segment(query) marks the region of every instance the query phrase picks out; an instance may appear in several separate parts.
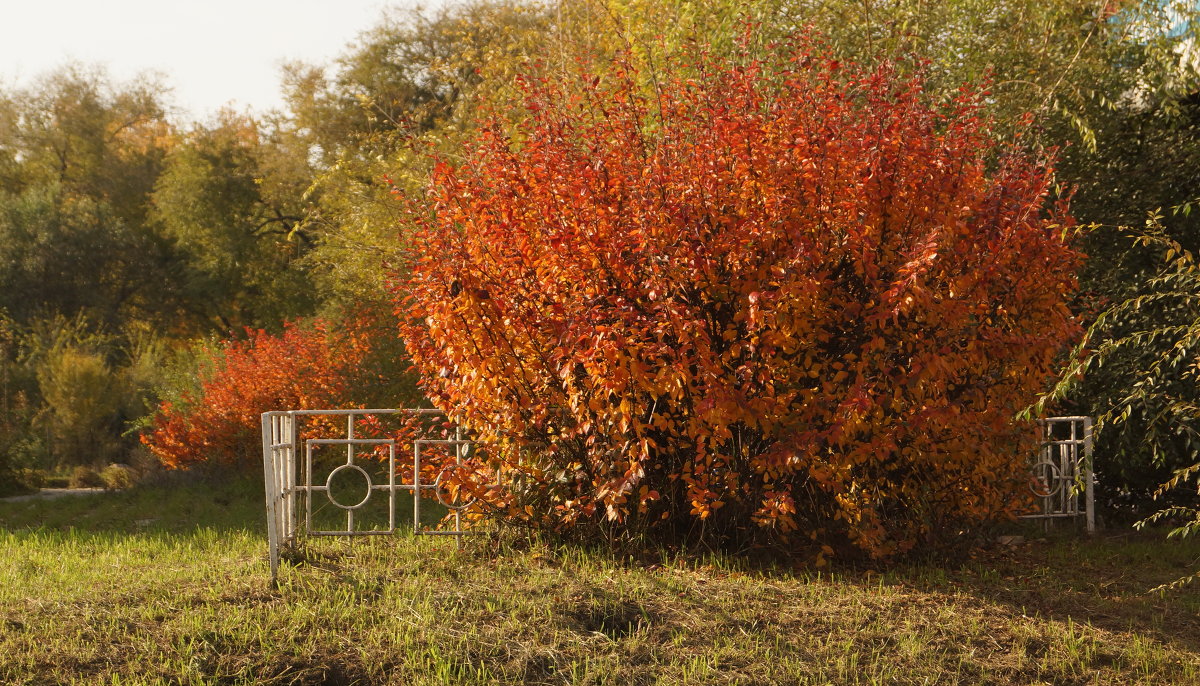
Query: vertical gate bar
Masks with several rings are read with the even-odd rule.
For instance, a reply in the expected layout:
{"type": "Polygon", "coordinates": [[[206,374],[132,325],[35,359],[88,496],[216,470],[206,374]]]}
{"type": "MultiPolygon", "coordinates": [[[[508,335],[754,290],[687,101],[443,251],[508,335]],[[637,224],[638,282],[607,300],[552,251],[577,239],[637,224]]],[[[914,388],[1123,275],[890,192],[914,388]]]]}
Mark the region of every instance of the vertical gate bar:
{"type": "Polygon", "coordinates": [[[288,434],[288,446],[283,456],[288,466],[289,479],[288,484],[292,486],[292,497],[289,501],[287,516],[288,537],[294,544],[295,540],[297,524],[294,498],[296,479],[296,471],[299,460],[299,443],[298,418],[292,411],[286,415],[286,426],[288,434]]]}
{"type": "Polygon", "coordinates": [[[287,542],[289,533],[286,523],[286,506],[283,489],[286,465],[286,448],[279,445],[284,441],[283,428],[287,419],[283,417],[275,416],[273,420],[272,442],[273,482],[272,487],[274,491],[276,501],[275,510],[277,549],[281,549],[287,542]]]}
{"type": "Polygon", "coordinates": [[[288,486],[292,481],[292,429],[288,414],[278,413],[272,418],[271,435],[271,442],[276,445],[271,457],[275,462],[275,487],[281,499],[276,511],[278,520],[277,526],[280,531],[280,545],[288,541],[295,536],[295,527],[292,523],[292,510],[295,494],[288,491],[288,486]]]}
{"type": "Polygon", "coordinates": [[[282,487],[285,480],[284,471],[286,467],[282,457],[286,449],[280,445],[283,441],[283,429],[285,417],[273,416],[271,420],[271,432],[272,488],[276,496],[275,517],[275,522],[277,541],[281,547],[286,540],[288,533],[285,523],[286,519],[286,504],[283,494],[282,487]]]}
{"type": "Polygon", "coordinates": [[[394,442],[388,445],[389,452],[388,465],[389,480],[388,497],[388,511],[389,533],[395,532],[395,444],[394,442]]]}
{"type": "Polygon", "coordinates": [[[420,512],[421,486],[420,468],[421,464],[420,451],[420,443],[414,440],[413,495],[413,518],[414,534],[420,534],[420,512]]]}
{"type": "MultiPolygon", "coordinates": [[[[1042,455],[1041,460],[1046,463],[1053,465],[1053,446],[1049,442],[1052,437],[1052,427],[1051,423],[1047,421],[1042,421],[1043,443],[1041,450],[1042,455]]],[[[1053,495],[1050,491],[1052,482],[1051,478],[1052,474],[1047,474],[1045,479],[1047,495],[1041,498],[1041,506],[1043,515],[1052,512],[1052,499],[1053,495]]]]}
{"type": "Polygon", "coordinates": [[[275,418],[274,437],[273,441],[277,447],[273,450],[273,457],[275,465],[275,486],[280,498],[277,510],[277,524],[280,534],[280,540],[281,544],[286,541],[291,533],[289,529],[288,502],[284,490],[288,481],[290,436],[291,436],[289,418],[284,415],[275,418]]]}
{"type": "Polygon", "coordinates": [[[1070,510],[1070,499],[1073,486],[1073,481],[1071,478],[1069,468],[1070,463],[1069,448],[1068,444],[1058,444],[1058,450],[1059,480],[1058,512],[1067,514],[1070,510]]]}
{"type": "Polygon", "coordinates": [[[1085,497],[1086,519],[1086,529],[1089,535],[1095,533],[1096,526],[1095,521],[1093,454],[1093,421],[1091,417],[1085,417],[1083,429],[1085,476],[1085,497]]]}
{"type": "Polygon", "coordinates": [[[283,477],[281,471],[283,467],[280,456],[283,449],[279,445],[282,441],[282,427],[283,418],[278,416],[272,416],[272,440],[271,458],[272,462],[272,482],[271,486],[275,499],[274,517],[275,521],[277,547],[281,547],[286,539],[287,533],[284,523],[284,509],[285,505],[282,498],[280,489],[283,477]]]}
{"type": "Polygon", "coordinates": [[[1079,487],[1081,478],[1080,465],[1080,443],[1078,433],[1079,426],[1076,419],[1069,420],[1070,430],[1070,434],[1071,472],[1071,506],[1069,512],[1073,515],[1078,515],[1079,511],[1079,487]]]}
{"type": "Polygon", "coordinates": [[[312,453],[313,445],[310,443],[305,446],[305,484],[306,488],[305,509],[305,533],[313,531],[312,520],[312,453]]]}
{"type": "Polygon", "coordinates": [[[262,413],[261,418],[261,425],[263,444],[263,455],[269,550],[269,559],[271,575],[271,582],[273,586],[277,584],[278,564],[278,544],[275,514],[275,496],[273,492],[275,483],[272,437],[272,418],[270,413],[262,413]]]}
{"type": "MultiPolygon", "coordinates": [[[[461,429],[457,424],[455,427],[455,450],[456,468],[459,472],[459,478],[461,478],[461,470],[464,445],[461,442],[461,429]]],[[[461,533],[461,517],[460,510],[454,508],[453,513],[455,525],[455,531],[461,533]]],[[[461,551],[462,547],[462,535],[455,536],[457,550],[461,551]]],[[[460,485],[459,496],[461,500],[461,483],[460,485]]]]}
{"type": "MultiPolygon", "coordinates": [[[[354,439],[354,421],[355,417],[354,413],[347,414],[347,439],[351,441],[354,439]]],[[[346,509],[347,527],[347,532],[354,532],[354,510],[346,509]]],[[[354,444],[347,442],[347,465],[353,465],[355,455],[354,444]]],[[[368,499],[370,495],[370,491],[368,489],[368,499]]]]}
{"type": "Polygon", "coordinates": [[[289,460],[288,455],[289,448],[283,444],[290,440],[290,427],[287,415],[274,416],[273,437],[272,441],[275,445],[272,456],[274,464],[274,486],[279,498],[277,509],[277,526],[281,545],[288,539],[291,533],[289,529],[288,502],[285,490],[288,479],[289,460]]]}
{"type": "Polygon", "coordinates": [[[274,486],[277,498],[276,515],[277,538],[280,547],[287,543],[290,535],[283,489],[288,461],[288,447],[280,445],[285,442],[285,433],[288,429],[288,419],[285,415],[274,418],[276,422],[273,455],[275,481],[274,486]]]}

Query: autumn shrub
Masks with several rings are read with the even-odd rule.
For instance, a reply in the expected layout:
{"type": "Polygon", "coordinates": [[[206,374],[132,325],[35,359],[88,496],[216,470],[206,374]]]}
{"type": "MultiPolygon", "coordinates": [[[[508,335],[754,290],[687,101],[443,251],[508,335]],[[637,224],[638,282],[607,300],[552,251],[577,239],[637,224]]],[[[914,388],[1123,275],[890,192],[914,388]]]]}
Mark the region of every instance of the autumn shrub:
{"type": "Polygon", "coordinates": [[[1062,199],[1053,198],[1050,163],[996,142],[979,110],[985,94],[965,88],[953,102],[931,104],[919,78],[901,78],[887,65],[871,71],[834,62],[801,38],[772,52],[770,62],[698,55],[640,74],[629,65],[569,82],[529,80],[517,112],[501,112],[456,161],[440,160],[426,198],[411,203],[415,259],[397,295],[407,344],[431,401],[500,450],[512,486],[489,502],[504,518],[577,535],[732,546],[769,545],[822,558],[837,549],[881,558],[964,540],[980,526],[1010,516],[1024,499],[1034,432],[1014,419],[1046,386],[1078,328],[1065,304],[1080,257],[1067,243],[1073,227],[1062,199]]]}
{"type": "Polygon", "coordinates": [[[335,329],[322,321],[305,326],[287,325],[279,335],[252,330],[245,339],[225,342],[197,387],[162,402],[141,440],[166,467],[179,468],[202,463],[261,468],[260,413],[272,410],[323,408],[348,404],[355,384],[364,380],[358,368],[370,347],[369,337],[354,326],[335,329]]]}

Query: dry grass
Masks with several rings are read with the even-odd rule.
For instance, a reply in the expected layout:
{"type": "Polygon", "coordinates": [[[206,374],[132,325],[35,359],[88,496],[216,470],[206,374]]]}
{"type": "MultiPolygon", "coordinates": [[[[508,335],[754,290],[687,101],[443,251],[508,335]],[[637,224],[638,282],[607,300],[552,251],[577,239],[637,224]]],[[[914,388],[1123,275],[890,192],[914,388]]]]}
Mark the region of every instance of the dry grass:
{"type": "Polygon", "coordinates": [[[259,496],[252,486],[237,483],[227,490],[198,486],[140,490],[51,503],[0,503],[0,683],[341,684],[800,684],[849,683],[910,684],[1200,684],[1200,591],[1147,595],[1145,590],[1182,574],[1200,558],[1200,546],[1128,534],[1084,542],[1070,538],[993,550],[961,567],[918,566],[880,574],[751,569],[736,560],[717,557],[632,565],[598,554],[535,543],[476,542],[460,553],[445,539],[322,541],[308,549],[306,562],[285,568],[278,591],[268,590],[259,496]]]}

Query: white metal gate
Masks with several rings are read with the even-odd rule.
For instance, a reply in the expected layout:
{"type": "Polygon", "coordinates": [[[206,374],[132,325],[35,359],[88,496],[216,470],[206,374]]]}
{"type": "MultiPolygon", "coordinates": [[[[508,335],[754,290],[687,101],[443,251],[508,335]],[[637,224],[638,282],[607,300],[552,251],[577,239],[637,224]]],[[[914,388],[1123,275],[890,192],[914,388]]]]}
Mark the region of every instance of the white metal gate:
{"type": "Polygon", "coordinates": [[[456,428],[445,425],[441,411],[424,409],[344,409],[340,410],[299,410],[266,412],[261,415],[270,566],[273,583],[277,579],[281,549],[297,543],[300,536],[355,536],[390,535],[396,532],[396,495],[405,491],[412,493],[414,534],[465,536],[461,512],[473,503],[475,499],[443,498],[445,476],[453,469],[460,468],[475,445],[456,428]],[[360,421],[388,416],[409,421],[418,428],[402,439],[379,430],[373,435],[361,435],[360,421]],[[421,500],[430,496],[449,511],[449,528],[432,528],[421,525],[421,500]],[[343,475],[361,478],[365,485],[361,500],[341,501],[335,495],[334,482],[343,475]],[[385,521],[365,525],[359,515],[377,493],[386,498],[385,521]],[[315,459],[316,453],[326,447],[345,448],[345,455],[323,477],[315,459]],[[328,505],[345,514],[336,527],[315,520],[313,515],[328,505]],[[397,477],[404,472],[398,461],[398,446],[412,448],[412,469],[407,479],[397,477]],[[300,426],[305,420],[323,422],[324,436],[307,435],[300,426]],[[431,464],[437,475],[432,480],[421,477],[431,464]],[[337,437],[328,436],[344,420],[344,428],[336,430],[337,437]],[[374,480],[370,474],[372,467],[377,472],[374,480]]]}
{"type": "Polygon", "coordinates": [[[1085,517],[1087,532],[1094,533],[1095,527],[1093,456],[1093,421],[1090,417],[1071,416],[1040,419],[1041,442],[1037,459],[1032,468],[1031,489],[1038,500],[1039,512],[1022,516],[1028,519],[1050,519],[1085,517]],[[1079,501],[1083,495],[1083,509],[1079,501]]]}
{"type": "MultiPolygon", "coordinates": [[[[461,536],[472,532],[464,530],[461,512],[475,501],[443,498],[443,480],[475,447],[474,441],[464,438],[458,429],[441,424],[398,440],[396,435],[360,435],[355,422],[368,417],[390,416],[434,420],[444,417],[440,411],[427,409],[345,409],[337,410],[300,410],[265,412],[261,415],[270,565],[273,583],[277,577],[282,547],[296,544],[299,536],[355,536],[388,535],[396,533],[396,492],[411,492],[414,534],[461,536]],[[334,494],[334,480],[341,474],[357,474],[366,483],[362,498],[352,502],[339,501],[334,494]],[[421,503],[430,495],[450,512],[449,527],[440,529],[421,525],[421,503]],[[386,522],[365,527],[357,515],[377,493],[384,493],[386,522]],[[326,447],[344,447],[346,456],[321,479],[314,461],[315,452],[326,447]],[[345,421],[337,437],[303,436],[301,421],[316,418],[326,422],[325,433],[332,433],[333,421],[345,421]],[[344,524],[334,528],[314,520],[314,506],[325,502],[344,514],[344,524]],[[398,448],[412,447],[412,469],[407,479],[399,479],[398,448]],[[422,472],[432,463],[437,475],[432,479],[422,479],[422,472]],[[382,472],[377,483],[363,465],[373,466],[382,472]],[[371,459],[359,459],[362,448],[372,451],[371,459]]],[[[1088,533],[1095,532],[1094,477],[1092,472],[1093,424],[1089,417],[1056,417],[1039,420],[1043,439],[1032,472],[1031,486],[1039,505],[1039,511],[1022,518],[1052,519],[1085,516],[1088,533]]]]}

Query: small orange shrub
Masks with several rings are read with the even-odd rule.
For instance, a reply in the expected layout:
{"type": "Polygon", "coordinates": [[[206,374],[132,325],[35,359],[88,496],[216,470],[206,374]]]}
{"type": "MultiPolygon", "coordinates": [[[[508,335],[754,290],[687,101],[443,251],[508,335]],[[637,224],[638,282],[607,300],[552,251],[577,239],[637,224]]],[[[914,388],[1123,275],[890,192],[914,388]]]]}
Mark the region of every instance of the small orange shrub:
{"type": "Polygon", "coordinates": [[[205,462],[260,465],[260,413],[272,410],[324,408],[347,405],[362,361],[370,349],[370,339],[353,329],[348,333],[333,333],[326,323],[318,322],[306,328],[288,324],[279,336],[252,330],[245,340],[226,342],[212,375],[203,381],[198,395],[184,397],[180,403],[162,403],[148,432],[140,439],[164,465],[174,468],[205,462]]]}
{"type": "Polygon", "coordinates": [[[482,436],[509,446],[508,472],[522,475],[506,498],[493,502],[513,518],[560,530],[708,541],[724,545],[773,544],[825,555],[840,547],[882,557],[961,538],[977,525],[1007,516],[1021,498],[1033,432],[1013,420],[1055,374],[1055,360],[1078,332],[1063,298],[1073,290],[1079,256],[1064,241],[1071,222],[1063,205],[1046,206],[1053,173],[1047,164],[996,146],[979,111],[979,95],[967,91],[943,108],[926,103],[919,79],[900,80],[886,67],[869,73],[828,60],[799,41],[770,63],[700,58],[662,68],[651,98],[635,85],[648,80],[629,67],[573,84],[530,82],[514,135],[497,124],[480,135],[457,166],[439,163],[426,206],[414,208],[418,255],[400,301],[407,344],[433,402],[482,436]]]}

